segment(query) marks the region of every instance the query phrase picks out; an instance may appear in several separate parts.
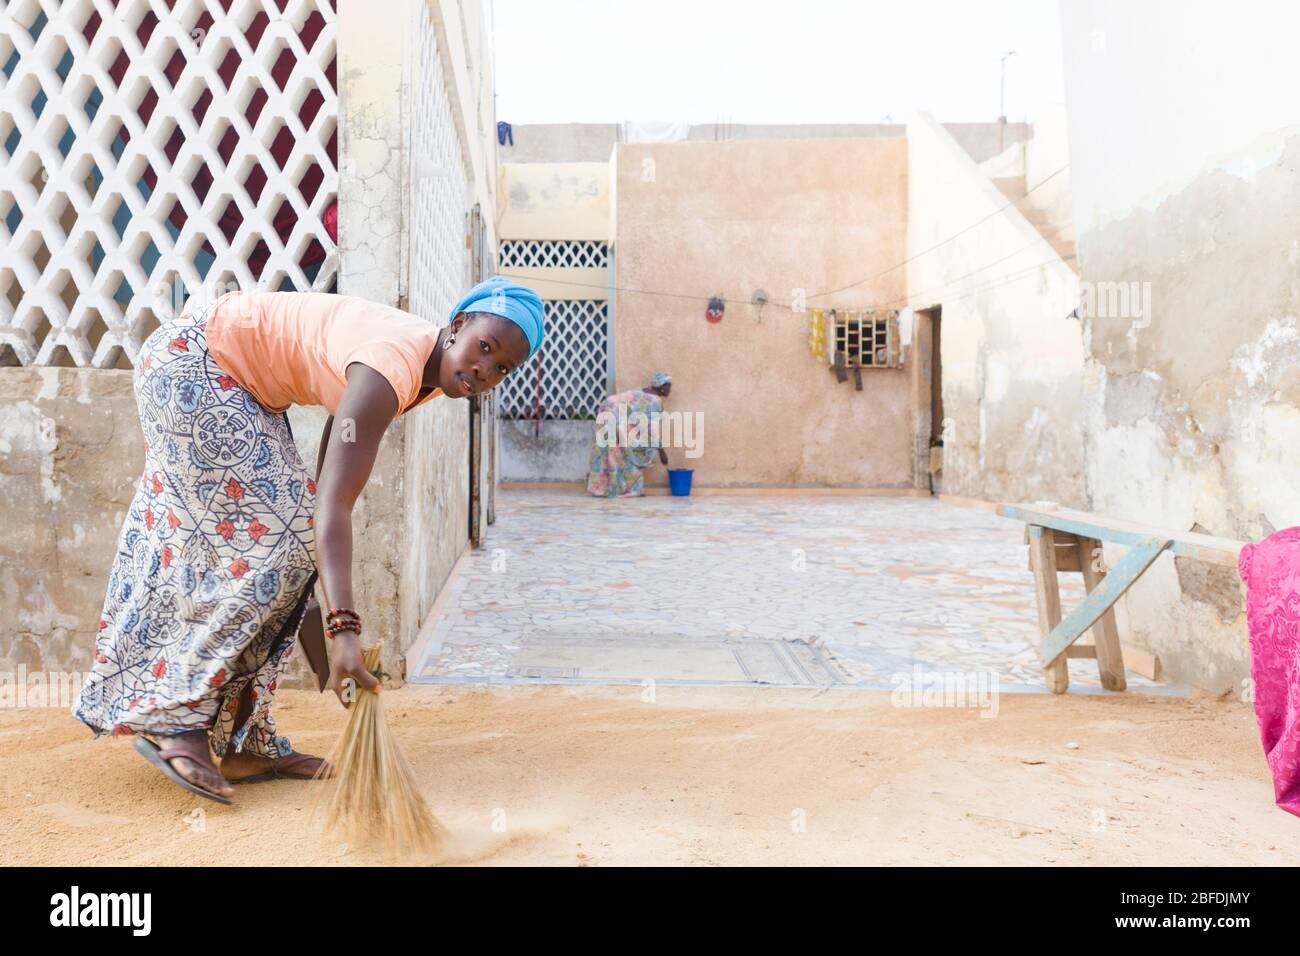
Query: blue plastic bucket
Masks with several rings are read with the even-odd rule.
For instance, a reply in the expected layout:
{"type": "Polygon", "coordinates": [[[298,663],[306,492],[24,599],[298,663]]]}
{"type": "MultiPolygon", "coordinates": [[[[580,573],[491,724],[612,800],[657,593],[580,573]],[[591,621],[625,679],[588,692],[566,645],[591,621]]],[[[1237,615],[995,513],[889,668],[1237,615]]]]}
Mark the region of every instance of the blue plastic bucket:
{"type": "Polygon", "coordinates": [[[668,474],[671,492],[672,496],[689,496],[691,491],[693,469],[669,469],[668,474]]]}

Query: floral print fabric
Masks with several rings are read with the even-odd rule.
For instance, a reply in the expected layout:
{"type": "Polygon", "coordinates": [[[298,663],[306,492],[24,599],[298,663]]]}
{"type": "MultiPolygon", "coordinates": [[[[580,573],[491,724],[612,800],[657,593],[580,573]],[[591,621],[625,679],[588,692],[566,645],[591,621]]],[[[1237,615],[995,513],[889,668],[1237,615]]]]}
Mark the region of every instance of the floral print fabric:
{"type": "Polygon", "coordinates": [[[1247,588],[1247,608],[1254,704],[1261,740],[1274,781],[1276,803],[1283,809],[1300,816],[1300,528],[1290,528],[1276,532],[1257,544],[1246,544],[1238,560],[1239,573],[1247,588]]]}
{"type": "Polygon", "coordinates": [[[99,734],[145,733],[162,736],[207,728],[214,752],[222,756],[228,747],[278,758],[293,753],[289,740],[276,732],[271,705],[280,669],[292,646],[315,570],[313,523],[316,487],[293,442],[286,414],[270,412],[211,359],[204,334],[209,308],[164,324],[146,339],[134,373],[134,390],[145,441],[145,468],[121,529],[100,619],[94,663],[72,712],[99,734]],[[241,727],[234,726],[239,698],[251,684],[253,710],[241,727]]]}
{"type": "Polygon", "coordinates": [[[614,394],[604,399],[597,410],[595,434],[591,451],[587,487],[588,494],[599,497],[629,497],[644,495],[644,469],[651,467],[658,458],[658,420],[664,410],[661,396],[638,389],[614,394]]]}

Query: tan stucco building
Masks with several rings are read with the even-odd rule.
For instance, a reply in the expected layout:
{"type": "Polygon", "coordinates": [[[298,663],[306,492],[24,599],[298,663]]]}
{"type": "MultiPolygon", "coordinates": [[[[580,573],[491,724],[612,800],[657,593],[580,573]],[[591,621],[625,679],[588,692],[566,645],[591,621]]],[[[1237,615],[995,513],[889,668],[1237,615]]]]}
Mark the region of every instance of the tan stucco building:
{"type": "MultiPolygon", "coordinates": [[[[1078,322],[1066,322],[1077,287],[1068,223],[1068,176],[1052,177],[1051,190],[1030,189],[1026,181],[1066,154],[1063,121],[1046,132],[994,124],[941,125],[922,115],[907,126],[690,128],[677,142],[627,142],[628,131],[617,126],[520,127],[502,154],[527,160],[503,162],[497,221],[504,242],[533,244],[539,261],[554,244],[601,238],[610,245],[602,267],[580,273],[554,256],[544,268],[502,267],[541,288],[549,300],[600,299],[605,306],[607,366],[584,368],[589,383],[606,377],[604,392],[642,387],[659,368],[675,377],[669,410],[696,417],[705,435],[689,459],[670,450],[670,466],[694,468],[696,488],[827,488],[1039,498],[1050,494],[1077,504],[1082,490],[1077,465],[1037,468],[1035,441],[1050,440],[1061,448],[1053,460],[1068,461],[1082,451],[1077,413],[1082,351],[1078,322]],[[840,380],[809,348],[810,325],[831,311],[891,316],[898,326],[899,361],[840,380]],[[992,258],[997,266],[984,277],[998,280],[972,300],[967,280],[992,258]],[[981,217],[986,221],[955,245],[938,240],[981,217]],[[726,302],[721,321],[705,319],[710,297],[726,302]],[[554,158],[566,149],[586,159],[569,163],[554,158]],[[1061,322],[1038,321],[1057,309],[1061,322]],[[604,148],[606,162],[589,159],[604,148]]],[[[539,379],[505,408],[503,478],[518,481],[576,481],[584,478],[594,430],[588,415],[565,419],[555,399],[577,364],[544,357],[539,379]]],[[[547,344],[552,353],[593,351],[583,328],[565,328],[574,338],[547,344]]],[[[656,467],[647,483],[664,487],[665,471],[656,467]]]]}

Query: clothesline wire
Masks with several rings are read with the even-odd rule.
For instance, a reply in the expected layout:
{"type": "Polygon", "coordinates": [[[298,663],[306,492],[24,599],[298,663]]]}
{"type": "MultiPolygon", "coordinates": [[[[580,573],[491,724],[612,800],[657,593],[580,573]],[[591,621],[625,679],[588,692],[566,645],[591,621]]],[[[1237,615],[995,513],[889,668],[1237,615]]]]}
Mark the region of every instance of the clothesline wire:
{"type": "MultiPolygon", "coordinates": [[[[869,276],[844,286],[807,296],[804,301],[831,295],[851,289],[881,277],[906,265],[962,236],[1007,209],[1016,205],[1069,167],[1068,163],[1048,175],[1028,189],[1023,195],[1006,203],[975,222],[929,247],[869,276]]],[[[561,285],[598,289],[614,292],[707,302],[716,297],[674,292],[562,280],[561,285]]],[[[795,312],[793,302],[770,300],[765,304],[795,312]]],[[[497,274],[510,278],[522,280],[537,279],[536,275],[526,275],[502,271],[497,274]]],[[[719,296],[725,304],[751,304],[748,302],[719,296]]],[[[968,274],[973,275],[997,264],[996,262],[968,274]]]]}
{"type": "Polygon", "coordinates": [[[945,297],[945,302],[959,301],[984,291],[1010,284],[1026,274],[1030,273],[1059,261],[1059,259],[1053,259],[1031,265],[999,277],[983,285],[974,287],[959,295],[945,297]]]}
{"type": "MultiPolygon", "coordinates": [[[[911,300],[932,294],[985,271],[1043,242],[1047,241],[1046,237],[1040,237],[1011,253],[966,274],[919,292],[910,293],[884,303],[876,308],[881,309],[887,309],[895,305],[904,304],[911,300]]],[[[1056,260],[1049,260],[1048,262],[1036,264],[1030,269],[1035,269],[1052,264],[1056,260]]],[[[946,297],[951,300],[952,296],[946,297]]]]}

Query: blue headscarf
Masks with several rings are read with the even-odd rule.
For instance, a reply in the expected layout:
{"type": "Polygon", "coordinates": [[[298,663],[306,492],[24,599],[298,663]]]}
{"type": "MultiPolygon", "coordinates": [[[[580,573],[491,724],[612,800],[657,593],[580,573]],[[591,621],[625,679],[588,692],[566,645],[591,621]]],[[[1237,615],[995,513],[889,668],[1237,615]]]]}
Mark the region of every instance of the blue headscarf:
{"type": "Polygon", "coordinates": [[[458,314],[480,312],[498,315],[516,324],[526,335],[529,345],[529,359],[533,356],[542,343],[544,335],[543,304],[536,292],[527,287],[501,276],[495,276],[474,286],[451,311],[450,321],[454,321],[458,314]]]}

